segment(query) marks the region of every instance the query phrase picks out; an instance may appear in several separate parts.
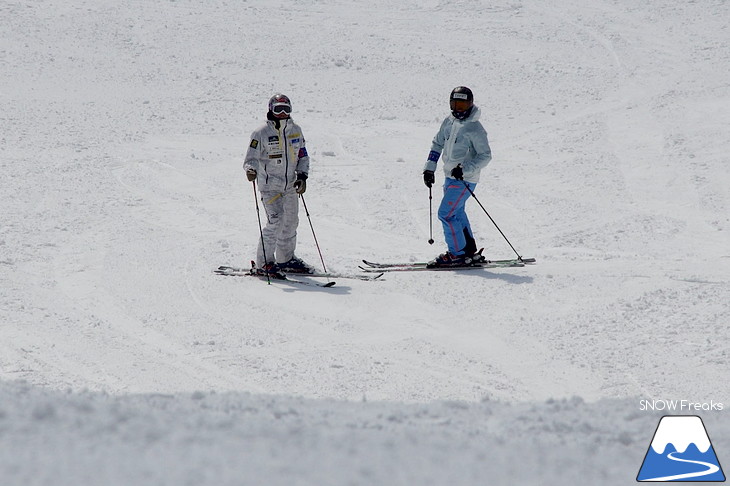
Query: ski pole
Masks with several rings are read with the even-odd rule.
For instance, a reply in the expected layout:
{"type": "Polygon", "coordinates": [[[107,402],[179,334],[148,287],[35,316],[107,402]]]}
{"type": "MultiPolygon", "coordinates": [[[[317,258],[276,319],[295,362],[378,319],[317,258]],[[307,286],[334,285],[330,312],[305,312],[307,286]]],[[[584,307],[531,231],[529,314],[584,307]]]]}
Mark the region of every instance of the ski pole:
{"type": "Polygon", "coordinates": [[[300,194],[299,197],[301,198],[305,211],[313,236],[320,258],[324,272],[327,273],[327,270],[325,265],[320,247],[314,230],[309,212],[303,194],[300,194]]]}
{"type": "Polygon", "coordinates": [[[432,199],[433,201],[432,192],[432,187],[428,185],[429,195],[429,238],[428,243],[432,245],[434,243],[433,234],[433,218],[432,199]]]}
{"type": "Polygon", "coordinates": [[[266,264],[268,261],[266,254],[264,239],[261,221],[260,212],[256,190],[256,181],[255,179],[251,182],[253,183],[253,187],[255,206],[260,234],[261,243],[263,256],[264,256],[264,270],[267,278],[267,282],[270,286],[271,281],[268,269],[266,264]]]}
{"type": "Polygon", "coordinates": [[[462,182],[471,195],[479,205],[484,212],[489,218],[494,225],[511,248],[517,256],[520,261],[522,258],[514,247],[499,227],[494,220],[481,203],[467,183],[467,182],[462,180],[462,182]]]}

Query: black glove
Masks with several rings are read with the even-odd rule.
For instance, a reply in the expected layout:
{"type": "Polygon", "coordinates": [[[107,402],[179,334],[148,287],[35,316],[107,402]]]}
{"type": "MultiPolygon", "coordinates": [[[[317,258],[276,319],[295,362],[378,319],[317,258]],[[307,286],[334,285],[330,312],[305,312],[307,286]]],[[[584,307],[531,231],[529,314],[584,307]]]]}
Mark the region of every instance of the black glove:
{"type": "Polygon", "coordinates": [[[257,172],[255,169],[251,168],[250,168],[246,170],[247,179],[250,181],[254,181],[255,180],[257,176],[257,172]]]}
{"type": "Polygon", "coordinates": [[[294,183],[293,186],[298,194],[303,194],[306,190],[306,181],[308,177],[309,176],[305,173],[298,173],[297,175],[297,179],[294,183]]]}
{"type": "Polygon", "coordinates": [[[452,178],[456,179],[457,180],[463,180],[463,171],[462,167],[459,165],[452,169],[451,174],[452,178]]]}
{"type": "Polygon", "coordinates": [[[423,177],[425,185],[430,188],[431,188],[435,181],[434,171],[426,170],[423,173],[423,177]]]}

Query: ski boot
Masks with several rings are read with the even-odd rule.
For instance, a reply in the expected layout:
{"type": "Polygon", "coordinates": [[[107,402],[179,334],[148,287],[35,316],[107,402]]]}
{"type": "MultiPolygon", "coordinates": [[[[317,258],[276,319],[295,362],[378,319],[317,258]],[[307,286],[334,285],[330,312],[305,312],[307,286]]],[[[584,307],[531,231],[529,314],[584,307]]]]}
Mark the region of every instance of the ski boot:
{"type": "Polygon", "coordinates": [[[474,253],[471,255],[466,255],[465,258],[465,263],[468,264],[472,264],[486,262],[486,257],[482,256],[483,248],[478,251],[478,252],[474,253]]]}
{"type": "Polygon", "coordinates": [[[268,276],[269,278],[278,279],[286,279],[286,277],[281,271],[281,270],[277,264],[271,262],[266,264],[262,267],[256,267],[255,262],[251,261],[252,265],[251,273],[257,276],[264,277],[268,276]]]}
{"type": "Polygon", "coordinates": [[[277,264],[278,270],[285,273],[306,274],[311,274],[315,273],[315,269],[309,265],[299,258],[295,257],[284,263],[277,264]]]}
{"type": "Polygon", "coordinates": [[[427,268],[454,267],[458,267],[467,265],[466,259],[465,255],[455,255],[448,251],[447,251],[434,259],[427,264],[427,268]]]}

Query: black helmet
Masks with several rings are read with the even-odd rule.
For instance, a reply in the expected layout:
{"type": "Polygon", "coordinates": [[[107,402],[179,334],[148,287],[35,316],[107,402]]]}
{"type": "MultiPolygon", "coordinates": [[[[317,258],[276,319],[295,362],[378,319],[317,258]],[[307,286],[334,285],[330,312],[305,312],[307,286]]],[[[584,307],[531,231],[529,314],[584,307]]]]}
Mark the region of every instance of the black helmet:
{"type": "Polygon", "coordinates": [[[473,93],[468,87],[460,86],[453,89],[450,96],[450,108],[454,117],[460,120],[466,119],[471,113],[473,109],[473,93]]]}

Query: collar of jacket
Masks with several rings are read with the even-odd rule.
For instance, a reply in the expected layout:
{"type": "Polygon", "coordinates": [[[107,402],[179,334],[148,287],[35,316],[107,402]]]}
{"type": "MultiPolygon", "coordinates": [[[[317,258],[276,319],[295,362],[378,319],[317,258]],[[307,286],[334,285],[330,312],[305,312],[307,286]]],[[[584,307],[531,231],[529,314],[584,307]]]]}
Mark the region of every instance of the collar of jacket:
{"type": "Polygon", "coordinates": [[[280,119],[273,116],[273,114],[271,111],[267,112],[267,119],[270,124],[277,130],[279,130],[281,125],[281,122],[283,121],[287,122],[283,125],[288,126],[288,121],[292,119],[289,117],[284,119],[280,119]]]}
{"type": "Polygon", "coordinates": [[[459,120],[452,116],[451,114],[451,116],[456,124],[457,123],[463,124],[468,122],[477,121],[479,120],[481,115],[481,111],[479,107],[476,105],[474,105],[471,114],[467,118],[463,120],[459,120]]]}

